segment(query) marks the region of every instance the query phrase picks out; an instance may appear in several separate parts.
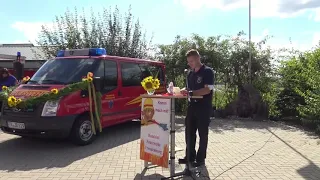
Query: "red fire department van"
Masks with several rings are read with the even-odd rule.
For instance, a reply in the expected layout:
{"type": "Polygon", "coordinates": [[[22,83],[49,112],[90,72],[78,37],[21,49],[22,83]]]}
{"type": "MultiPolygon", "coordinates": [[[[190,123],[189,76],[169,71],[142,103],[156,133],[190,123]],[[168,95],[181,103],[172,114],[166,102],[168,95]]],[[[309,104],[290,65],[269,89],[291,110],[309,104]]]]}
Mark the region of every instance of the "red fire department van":
{"type": "MultiPolygon", "coordinates": [[[[102,127],[106,127],[140,118],[141,112],[141,100],[140,95],[146,93],[140,84],[142,79],[158,72],[158,77],[161,82],[161,85],[157,93],[162,93],[166,92],[165,83],[165,67],[163,63],[154,61],[132,58],[112,56],[107,55],[106,50],[102,48],[89,48],[91,49],[69,50],[65,50],[59,51],[57,57],[51,60],[46,61],[32,77],[30,81],[26,84],[22,84],[12,92],[16,97],[24,99],[36,96],[45,92],[49,92],[54,88],[61,89],[69,84],[81,81],[83,76],[89,72],[93,72],[94,76],[101,80],[101,87],[99,90],[102,94],[102,113],[101,121],[102,127]]],[[[10,108],[4,105],[2,111],[0,123],[2,131],[6,133],[22,136],[65,138],[70,137],[72,141],[79,145],[86,145],[92,142],[96,137],[93,132],[89,115],[89,98],[79,91],[66,96],[57,101],[52,101],[37,105],[31,109],[24,109],[10,108]]]]}

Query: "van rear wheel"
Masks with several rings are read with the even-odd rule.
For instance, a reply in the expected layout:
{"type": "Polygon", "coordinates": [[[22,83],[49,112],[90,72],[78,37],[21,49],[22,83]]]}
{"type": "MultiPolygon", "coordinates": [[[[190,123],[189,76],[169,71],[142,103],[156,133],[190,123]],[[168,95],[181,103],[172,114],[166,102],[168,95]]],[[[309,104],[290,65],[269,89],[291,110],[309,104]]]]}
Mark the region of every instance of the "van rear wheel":
{"type": "Polygon", "coordinates": [[[89,117],[82,117],[78,119],[77,119],[74,124],[73,127],[71,134],[71,138],[72,142],[78,145],[82,146],[90,144],[95,140],[96,136],[93,132],[92,125],[92,123],[89,117]]]}

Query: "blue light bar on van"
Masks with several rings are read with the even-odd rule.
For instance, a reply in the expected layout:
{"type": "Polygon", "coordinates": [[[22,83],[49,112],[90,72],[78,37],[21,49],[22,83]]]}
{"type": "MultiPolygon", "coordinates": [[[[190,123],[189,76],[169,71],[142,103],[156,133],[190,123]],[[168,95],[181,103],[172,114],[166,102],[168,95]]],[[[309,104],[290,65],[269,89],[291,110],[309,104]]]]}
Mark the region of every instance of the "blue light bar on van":
{"type": "Polygon", "coordinates": [[[88,48],[84,49],[75,49],[61,50],[57,53],[57,57],[62,57],[79,56],[98,56],[107,55],[106,50],[107,49],[101,48],[88,48]]]}

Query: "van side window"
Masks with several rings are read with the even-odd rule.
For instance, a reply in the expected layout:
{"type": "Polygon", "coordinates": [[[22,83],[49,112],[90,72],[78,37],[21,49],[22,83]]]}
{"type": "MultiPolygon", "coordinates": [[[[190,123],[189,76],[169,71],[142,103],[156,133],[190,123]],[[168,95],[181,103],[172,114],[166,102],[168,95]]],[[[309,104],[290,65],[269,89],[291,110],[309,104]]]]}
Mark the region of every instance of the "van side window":
{"type": "Polygon", "coordinates": [[[155,76],[158,72],[158,74],[157,78],[159,79],[161,84],[165,83],[164,82],[164,76],[163,71],[161,67],[162,66],[158,66],[149,64],[141,64],[138,66],[140,66],[142,73],[142,79],[144,79],[146,77],[151,76],[155,76]]]}
{"type": "Polygon", "coordinates": [[[141,70],[138,64],[136,63],[134,63],[122,62],[121,65],[122,83],[123,88],[124,87],[135,86],[141,86],[141,82],[142,78],[141,70]]]}
{"type": "Polygon", "coordinates": [[[114,61],[107,60],[106,62],[105,60],[105,65],[104,72],[105,76],[104,77],[104,85],[105,89],[113,89],[117,87],[118,83],[118,76],[117,67],[117,63],[114,61]]]}

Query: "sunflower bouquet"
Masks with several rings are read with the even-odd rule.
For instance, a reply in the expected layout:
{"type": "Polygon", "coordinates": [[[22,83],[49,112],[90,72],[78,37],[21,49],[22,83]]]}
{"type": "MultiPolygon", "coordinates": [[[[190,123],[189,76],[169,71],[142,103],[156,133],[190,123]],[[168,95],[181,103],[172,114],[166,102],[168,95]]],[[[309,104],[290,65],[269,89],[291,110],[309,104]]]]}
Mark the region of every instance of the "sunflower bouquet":
{"type": "Polygon", "coordinates": [[[19,98],[17,98],[13,96],[9,96],[7,100],[8,106],[10,107],[14,107],[21,103],[23,101],[19,98]]]}
{"type": "Polygon", "coordinates": [[[149,95],[153,95],[156,89],[159,89],[160,85],[160,83],[159,79],[152,76],[150,76],[145,78],[144,78],[141,83],[141,84],[144,89],[145,90],[146,90],[149,95]]]}

